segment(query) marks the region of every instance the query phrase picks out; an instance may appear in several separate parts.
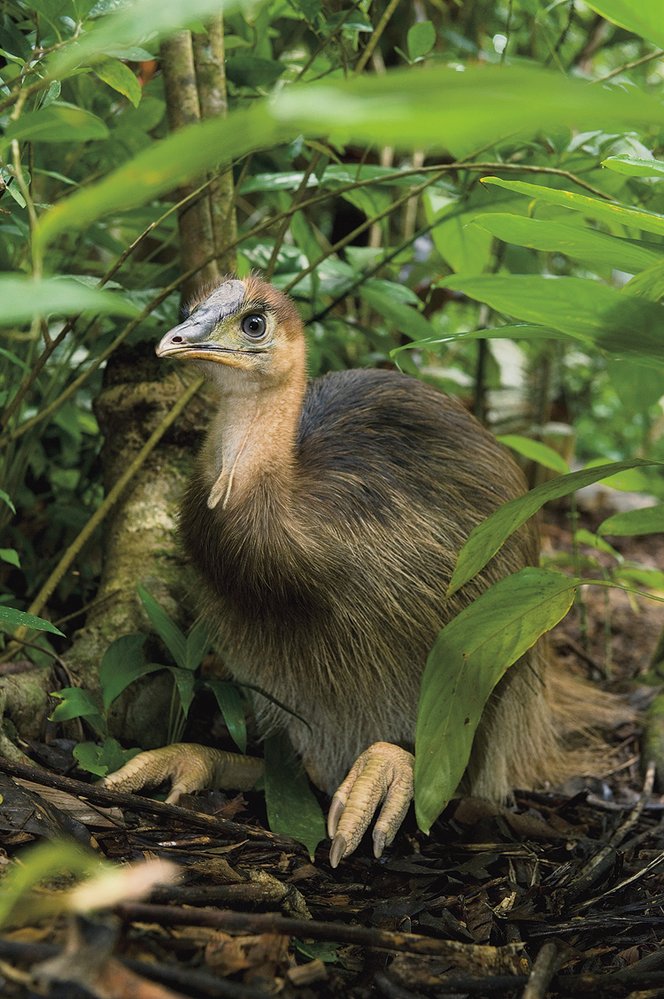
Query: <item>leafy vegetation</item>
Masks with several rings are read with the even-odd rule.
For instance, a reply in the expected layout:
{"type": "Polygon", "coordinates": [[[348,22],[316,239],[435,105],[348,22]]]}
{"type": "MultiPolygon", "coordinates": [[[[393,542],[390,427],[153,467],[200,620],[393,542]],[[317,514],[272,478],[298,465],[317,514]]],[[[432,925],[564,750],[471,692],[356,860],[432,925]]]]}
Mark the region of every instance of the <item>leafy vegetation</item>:
{"type": "MultiPolygon", "coordinates": [[[[99,429],[94,407],[107,361],[128,346],[139,349],[177,321],[180,290],[187,279],[177,248],[176,212],[232,166],[239,229],[224,249],[235,253],[240,276],[257,267],[296,299],[309,328],[311,374],[352,365],[398,365],[467,400],[521,454],[563,472],[477,529],[460,558],[454,586],[472,577],[516,526],[548,500],[622,469],[639,468],[643,488],[662,499],[662,299],[664,284],[661,135],[662,21],[658,0],[545,3],[540,0],[448,5],[374,7],[363,1],[333,8],[317,0],[270,0],[260,5],[228,5],[225,15],[229,112],[168,133],[158,42],[185,26],[205,35],[204,19],[219,12],[219,0],[191,0],[186,6],[155,0],[9,0],[0,14],[3,42],[0,76],[0,250],[3,339],[0,351],[3,468],[0,497],[2,600],[0,623],[50,653],[60,630],[37,617],[45,612],[63,627],[94,600],[102,562],[100,527],[111,505],[104,506],[99,429]],[[576,428],[577,460],[601,465],[573,471],[540,440],[555,414],[576,428]],[[517,386],[521,402],[515,414],[503,401],[517,386]],[[173,194],[185,181],[200,185],[190,194],[173,194]]],[[[119,635],[99,667],[103,706],[80,690],[61,691],[54,719],[84,717],[103,741],[101,751],[79,747],[79,760],[99,774],[114,763],[121,748],[109,736],[105,713],[128,683],[153,671],[168,670],[174,682],[171,735],[179,738],[197,684],[194,674],[208,641],[196,627],[185,636],[143,589],[143,607],[173,658],[166,667],[146,660],[142,636],[119,635]]],[[[433,651],[422,693],[422,720],[418,736],[418,815],[427,827],[453,792],[469,750],[472,726],[451,733],[443,746],[431,719],[442,677],[435,664],[452,647],[457,658],[492,606],[486,649],[493,649],[496,615],[531,585],[515,576],[450,625],[433,651]],[[457,761],[444,783],[432,784],[453,755],[457,761]]],[[[500,640],[513,646],[479,684],[473,718],[518,650],[524,633],[531,643],[563,614],[577,582],[548,571],[538,579],[552,601],[522,605],[529,622],[502,619],[500,640]]],[[[661,508],[606,520],[596,537],[662,530],[661,508]]],[[[234,740],[245,749],[244,716],[233,688],[209,682],[234,740]]]]}

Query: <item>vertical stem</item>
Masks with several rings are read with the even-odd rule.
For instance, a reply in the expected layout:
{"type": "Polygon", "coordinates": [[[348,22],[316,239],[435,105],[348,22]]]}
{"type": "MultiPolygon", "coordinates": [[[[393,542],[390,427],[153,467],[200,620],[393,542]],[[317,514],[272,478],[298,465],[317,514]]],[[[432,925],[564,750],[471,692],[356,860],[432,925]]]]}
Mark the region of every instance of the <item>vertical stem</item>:
{"type": "MultiPolygon", "coordinates": [[[[203,118],[227,116],[228,110],[227,88],[226,84],[223,18],[220,13],[208,22],[206,34],[196,33],[192,36],[194,61],[201,113],[203,118]]],[[[233,247],[237,239],[237,227],[234,197],[233,170],[229,167],[219,174],[210,187],[208,197],[210,208],[213,241],[220,274],[231,273],[236,270],[236,254],[233,247]]]]}
{"type": "MultiPolygon", "coordinates": [[[[201,106],[198,92],[191,32],[183,31],[163,41],[160,48],[161,62],[165,87],[168,118],[171,131],[201,119],[201,106]]],[[[184,205],[178,216],[182,259],[186,270],[200,264],[201,268],[196,277],[183,286],[182,295],[183,299],[189,298],[199,285],[218,282],[219,270],[215,259],[208,260],[214,249],[213,230],[210,203],[207,197],[202,196],[184,205]]],[[[180,189],[178,198],[185,197],[196,185],[188,185],[180,189]]]]}

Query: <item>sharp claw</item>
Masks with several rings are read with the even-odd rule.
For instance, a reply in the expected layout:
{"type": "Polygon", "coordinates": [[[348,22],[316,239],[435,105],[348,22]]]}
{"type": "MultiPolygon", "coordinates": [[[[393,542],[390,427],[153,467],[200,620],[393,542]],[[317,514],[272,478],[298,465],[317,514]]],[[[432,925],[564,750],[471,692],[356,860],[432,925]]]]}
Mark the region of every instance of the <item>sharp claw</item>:
{"type": "Polygon", "coordinates": [[[340,818],[344,811],[345,805],[339,796],[335,794],[332,799],[327,818],[327,829],[328,837],[332,839],[335,835],[340,818]]]}
{"type": "Polygon", "coordinates": [[[344,856],[347,848],[347,843],[345,838],[340,834],[335,835],[330,848],[329,860],[331,868],[336,868],[344,856]]]}
{"type": "Polygon", "coordinates": [[[375,829],[372,837],[373,841],[373,850],[375,858],[377,859],[381,857],[386,843],[386,837],[385,833],[375,829]]]}

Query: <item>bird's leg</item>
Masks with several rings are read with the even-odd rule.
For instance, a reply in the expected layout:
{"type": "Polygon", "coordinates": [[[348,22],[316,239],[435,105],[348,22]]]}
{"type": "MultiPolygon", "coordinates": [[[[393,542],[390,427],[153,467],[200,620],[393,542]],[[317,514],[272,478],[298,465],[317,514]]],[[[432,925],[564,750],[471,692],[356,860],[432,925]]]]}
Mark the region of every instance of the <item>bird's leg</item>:
{"type": "Polygon", "coordinates": [[[209,788],[219,788],[243,790],[250,790],[263,773],[263,760],[228,752],[197,744],[176,743],[159,749],[142,752],[117,771],[102,780],[103,786],[111,790],[127,792],[135,792],[167,782],[171,783],[171,789],[166,801],[174,805],[183,794],[209,788]]]}
{"type": "Polygon", "coordinates": [[[373,833],[374,856],[380,857],[385,846],[392,842],[404,818],[413,797],[414,758],[412,754],[393,744],[381,742],[373,744],[360,755],[333,797],[328,815],[328,834],[332,839],[329,862],[333,868],[345,857],[354,851],[368,827],[379,804],[383,802],[373,833]]]}

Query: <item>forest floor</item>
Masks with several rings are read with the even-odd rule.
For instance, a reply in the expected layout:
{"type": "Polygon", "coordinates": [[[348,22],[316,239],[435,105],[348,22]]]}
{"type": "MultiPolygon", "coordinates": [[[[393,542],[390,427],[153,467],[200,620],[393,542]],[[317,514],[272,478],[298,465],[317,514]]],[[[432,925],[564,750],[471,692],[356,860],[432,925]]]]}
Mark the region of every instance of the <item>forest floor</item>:
{"type": "MultiPolygon", "coordinates": [[[[114,803],[107,811],[89,807],[68,832],[91,843],[105,856],[119,863],[160,857],[174,862],[181,868],[176,882],[154,889],[147,905],[122,896],[106,915],[87,918],[60,915],[5,932],[0,941],[0,992],[8,998],[38,996],[155,999],[182,996],[264,999],[268,996],[412,999],[419,996],[565,997],[590,994],[600,996],[664,996],[664,802],[640,764],[638,724],[627,722],[613,736],[604,778],[573,781],[562,790],[518,793],[509,808],[472,800],[453,801],[427,838],[409,820],[386,856],[375,862],[366,843],[336,870],[330,868],[324,843],[312,863],[303,847],[265,832],[261,796],[209,793],[186,802],[192,813],[144,801],[127,808],[124,797],[88,798],[91,806],[114,803]]],[[[648,692],[637,681],[646,671],[664,621],[662,604],[598,588],[585,591],[583,601],[553,634],[556,651],[576,672],[629,697],[642,708],[648,692]]],[[[0,843],[11,857],[21,845],[62,832],[60,815],[34,794],[44,788],[17,786],[5,774],[0,811],[0,843]]],[[[656,567],[664,566],[664,535],[644,540],[624,539],[618,546],[625,558],[656,567]]],[[[545,547],[554,552],[571,550],[568,522],[563,515],[548,519],[545,547]]]]}

